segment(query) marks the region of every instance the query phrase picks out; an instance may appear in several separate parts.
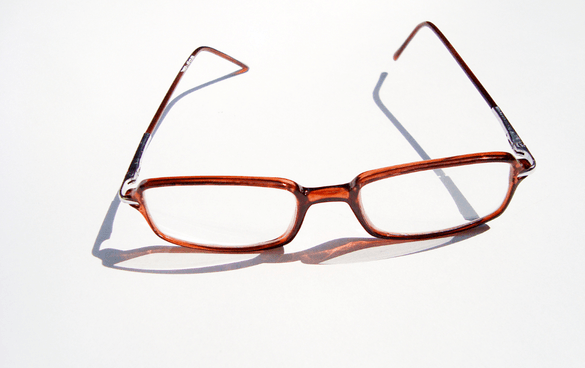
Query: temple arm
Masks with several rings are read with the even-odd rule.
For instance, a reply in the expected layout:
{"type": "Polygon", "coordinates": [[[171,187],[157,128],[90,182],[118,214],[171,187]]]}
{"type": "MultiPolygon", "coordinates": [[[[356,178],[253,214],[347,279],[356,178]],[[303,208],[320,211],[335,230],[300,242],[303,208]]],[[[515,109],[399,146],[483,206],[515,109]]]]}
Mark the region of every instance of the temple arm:
{"type": "Polygon", "coordinates": [[[535,160],[499,107],[461,57],[441,31],[431,22],[424,22],[417,25],[403,44],[394,54],[394,60],[398,59],[404,50],[421,28],[426,27],[430,28],[439,38],[479,92],[489,106],[500,122],[508,139],[509,144],[518,157],[525,160],[526,168],[519,176],[527,176],[536,166],[535,160]]]}
{"type": "Polygon", "coordinates": [[[209,47],[199,47],[191,54],[178,73],[160,105],[146,131],[143,135],[139,145],[129,167],[119,192],[120,199],[125,202],[131,204],[136,204],[130,199],[127,194],[132,184],[135,184],[140,170],[141,158],[159,124],[164,113],[178,84],[198,53],[205,51],[212,53],[225,59],[239,66],[240,69],[213,82],[215,82],[233,76],[244,73],[249,69],[246,65],[224,53],[209,47]]]}

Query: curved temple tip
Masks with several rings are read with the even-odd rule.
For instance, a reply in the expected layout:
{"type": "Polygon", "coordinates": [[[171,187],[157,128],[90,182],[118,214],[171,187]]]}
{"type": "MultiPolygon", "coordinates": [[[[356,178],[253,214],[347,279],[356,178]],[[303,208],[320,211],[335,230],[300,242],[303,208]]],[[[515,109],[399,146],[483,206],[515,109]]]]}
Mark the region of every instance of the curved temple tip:
{"type": "Polygon", "coordinates": [[[404,50],[416,34],[422,27],[426,26],[432,29],[436,32],[438,31],[437,27],[431,22],[430,21],[426,21],[417,25],[415,28],[404,42],[400,47],[394,54],[393,56],[393,60],[396,61],[400,56],[404,50]]]}
{"type": "Polygon", "coordinates": [[[188,67],[193,58],[201,51],[205,51],[210,52],[214,54],[239,66],[241,69],[233,73],[233,75],[243,74],[249,70],[248,66],[232,57],[220,51],[207,46],[203,46],[198,48],[193,52],[191,57],[184,66],[188,67]]]}
{"type": "Polygon", "coordinates": [[[480,93],[488,105],[492,108],[496,107],[497,105],[474,74],[441,31],[430,21],[426,21],[417,25],[415,28],[394,55],[394,60],[397,60],[401,54],[421,28],[426,27],[430,28],[440,40],[450,53],[480,93]]]}
{"type": "MultiPolygon", "coordinates": [[[[397,61],[405,47],[402,47],[394,53],[393,58],[394,61],[397,61]]],[[[405,46],[404,44],[403,46],[405,46]]]]}

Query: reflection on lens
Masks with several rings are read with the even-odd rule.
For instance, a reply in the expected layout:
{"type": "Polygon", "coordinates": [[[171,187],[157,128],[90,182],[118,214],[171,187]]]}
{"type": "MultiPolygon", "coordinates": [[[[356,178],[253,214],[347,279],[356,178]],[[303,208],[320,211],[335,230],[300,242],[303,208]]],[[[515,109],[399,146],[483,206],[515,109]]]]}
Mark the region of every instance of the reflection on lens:
{"type": "Polygon", "coordinates": [[[383,179],[365,185],[360,192],[360,201],[364,212],[371,225],[382,232],[400,234],[418,234],[444,230],[461,226],[492,214],[505,202],[510,186],[511,164],[499,162],[491,162],[416,172],[383,179]]]}
{"type": "Polygon", "coordinates": [[[144,202],[149,215],[155,226],[163,233],[176,239],[202,245],[209,245],[219,247],[243,247],[265,242],[278,238],[286,233],[296,214],[296,199],[293,194],[285,190],[261,187],[225,185],[183,185],[175,186],[149,188],[144,191],[144,202]]]}

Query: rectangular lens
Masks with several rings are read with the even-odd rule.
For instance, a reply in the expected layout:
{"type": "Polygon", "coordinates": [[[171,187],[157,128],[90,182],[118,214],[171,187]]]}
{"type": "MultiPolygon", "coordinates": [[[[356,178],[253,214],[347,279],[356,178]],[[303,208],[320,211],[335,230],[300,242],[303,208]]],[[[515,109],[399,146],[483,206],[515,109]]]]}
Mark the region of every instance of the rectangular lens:
{"type": "Polygon", "coordinates": [[[145,206],[152,222],[157,229],[166,235],[179,240],[206,246],[225,247],[247,247],[270,241],[286,234],[296,215],[297,204],[295,195],[288,191],[274,188],[234,185],[178,185],[172,186],[148,188],[143,193],[145,206]]]}
{"type": "Polygon", "coordinates": [[[462,226],[492,214],[504,204],[510,189],[511,164],[502,162],[489,162],[416,172],[382,179],[365,185],[360,191],[360,200],[363,211],[371,226],[385,233],[412,235],[439,231],[462,226]]]}

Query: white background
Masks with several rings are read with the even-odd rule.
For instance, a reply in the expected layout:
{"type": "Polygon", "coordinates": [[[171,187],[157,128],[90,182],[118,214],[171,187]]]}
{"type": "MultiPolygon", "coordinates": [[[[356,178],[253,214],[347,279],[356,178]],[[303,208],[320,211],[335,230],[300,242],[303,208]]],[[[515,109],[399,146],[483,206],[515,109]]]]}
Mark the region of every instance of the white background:
{"type": "MultiPolygon", "coordinates": [[[[584,227],[583,102],[585,96],[583,4],[573,0],[555,1],[308,1],[115,1],[4,1],[0,7],[0,240],[0,367],[316,366],[481,367],[581,367],[585,361],[584,227]],[[297,238],[283,250],[256,255],[213,255],[197,253],[169,253],[170,245],[154,236],[138,212],[121,203],[112,224],[101,227],[137,145],[174,76],[195,46],[213,46],[250,65],[250,72],[193,92],[181,101],[186,113],[166,119],[145,157],[143,175],[259,175],[287,177],[307,187],[345,183],[362,171],[421,159],[375,103],[372,93],[382,73],[389,73],[379,97],[429,155],[436,158],[457,154],[508,149],[496,119],[431,32],[422,32],[397,63],[391,56],[417,23],[431,19],[445,33],[506,114],[538,161],[538,170],[521,184],[505,214],[475,233],[444,241],[397,244],[368,239],[345,204],[326,204],[312,207],[297,238]],[[339,250],[342,245],[371,248],[319,261],[324,252],[339,250]],[[124,250],[153,253],[123,261],[124,250]]],[[[205,81],[184,85],[187,90],[205,81]]]]}

